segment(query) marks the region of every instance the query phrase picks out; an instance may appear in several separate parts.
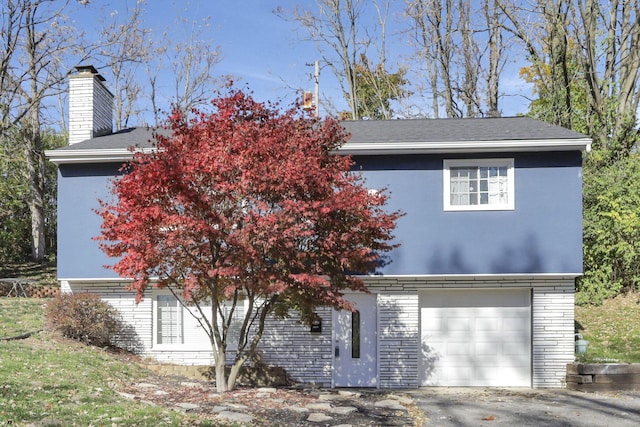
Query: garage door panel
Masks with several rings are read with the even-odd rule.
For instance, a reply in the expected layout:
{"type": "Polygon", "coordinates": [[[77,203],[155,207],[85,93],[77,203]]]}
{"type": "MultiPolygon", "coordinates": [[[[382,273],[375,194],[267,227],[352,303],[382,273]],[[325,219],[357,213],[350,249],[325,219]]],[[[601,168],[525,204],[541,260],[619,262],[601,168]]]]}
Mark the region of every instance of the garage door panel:
{"type": "Polygon", "coordinates": [[[494,357],[498,356],[499,352],[499,346],[495,345],[495,343],[491,342],[476,342],[475,344],[476,352],[476,356],[481,357],[489,356],[494,357]]]}
{"type": "Polygon", "coordinates": [[[471,346],[466,342],[445,342],[446,350],[446,354],[450,356],[471,356],[471,346]]]}
{"type": "Polygon", "coordinates": [[[465,290],[455,291],[441,290],[429,292],[429,300],[425,300],[421,305],[422,307],[439,309],[445,306],[449,308],[455,307],[466,308],[493,308],[498,307],[502,308],[509,307],[528,307],[530,303],[530,298],[527,290],[517,289],[512,290],[498,289],[487,289],[483,290],[465,290]],[[470,292],[475,293],[472,299],[467,297],[470,292]],[[433,295],[437,292],[441,292],[441,295],[433,295]],[[451,292],[459,292],[456,294],[451,294],[451,292]]]}
{"type": "Polygon", "coordinates": [[[471,368],[467,367],[459,366],[461,367],[450,367],[446,368],[445,373],[445,377],[443,380],[446,382],[456,383],[460,381],[459,378],[463,378],[467,377],[467,378],[473,375],[471,368]]]}
{"type": "Polygon", "coordinates": [[[531,386],[531,352],[530,291],[521,289],[507,290],[444,290],[424,292],[420,297],[420,315],[422,343],[421,365],[422,385],[460,386],[531,386]]]}
{"type": "Polygon", "coordinates": [[[422,328],[422,333],[426,335],[430,335],[429,334],[433,335],[433,333],[437,332],[439,333],[443,328],[443,324],[445,321],[445,319],[427,319],[423,320],[424,328],[422,328]]]}
{"type": "Polygon", "coordinates": [[[476,331],[488,331],[486,332],[496,331],[500,330],[500,323],[499,319],[492,318],[488,317],[481,317],[476,319],[474,325],[476,331]]]}
{"type": "Polygon", "coordinates": [[[509,319],[504,319],[503,327],[502,330],[506,333],[520,333],[521,331],[530,327],[530,323],[527,319],[517,318],[511,318],[509,319]]]}
{"type": "Polygon", "coordinates": [[[504,343],[503,345],[502,354],[505,356],[518,356],[518,357],[522,356],[522,348],[525,343],[519,342],[512,342],[510,343],[504,343]]]}
{"type": "Polygon", "coordinates": [[[454,334],[461,331],[464,332],[469,332],[471,329],[471,323],[472,325],[471,319],[468,319],[468,314],[464,317],[450,317],[446,319],[447,332],[448,331],[454,334]]]}

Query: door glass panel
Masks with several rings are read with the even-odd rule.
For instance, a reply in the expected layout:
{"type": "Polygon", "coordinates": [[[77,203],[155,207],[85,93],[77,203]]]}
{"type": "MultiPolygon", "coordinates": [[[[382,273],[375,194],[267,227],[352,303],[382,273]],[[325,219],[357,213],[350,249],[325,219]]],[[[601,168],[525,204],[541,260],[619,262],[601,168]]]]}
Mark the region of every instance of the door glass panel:
{"type": "Polygon", "coordinates": [[[352,314],[352,358],[360,358],[360,343],[361,339],[360,328],[361,330],[360,321],[360,312],[355,310],[352,314]]]}

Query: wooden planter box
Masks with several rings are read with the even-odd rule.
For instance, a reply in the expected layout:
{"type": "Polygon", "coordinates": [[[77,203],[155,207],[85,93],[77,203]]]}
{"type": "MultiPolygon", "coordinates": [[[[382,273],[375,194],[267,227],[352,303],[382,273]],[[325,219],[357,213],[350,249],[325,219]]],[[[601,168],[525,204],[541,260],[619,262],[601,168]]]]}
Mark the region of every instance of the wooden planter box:
{"type": "Polygon", "coordinates": [[[567,389],[585,391],[607,391],[630,390],[640,390],[640,364],[593,364],[573,363],[567,365],[567,370],[566,383],[567,389]]]}

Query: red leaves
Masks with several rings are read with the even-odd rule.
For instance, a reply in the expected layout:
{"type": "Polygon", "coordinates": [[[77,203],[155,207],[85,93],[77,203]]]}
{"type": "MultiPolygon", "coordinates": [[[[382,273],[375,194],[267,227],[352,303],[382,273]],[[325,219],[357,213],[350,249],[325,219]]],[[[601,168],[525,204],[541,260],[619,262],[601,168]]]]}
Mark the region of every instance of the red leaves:
{"type": "Polygon", "coordinates": [[[293,305],[318,304],[343,305],[340,290],[346,288],[365,289],[360,280],[348,276],[349,272],[368,273],[380,264],[380,254],[392,249],[392,232],[399,214],[384,211],[384,193],[369,193],[359,178],[350,172],[351,158],[331,154],[348,138],[340,124],[331,118],[322,121],[303,115],[295,108],[282,112],[272,105],[258,103],[241,91],[231,91],[227,96],[213,100],[214,113],[198,112],[190,122],[176,112],[168,119],[172,137],[156,136],[156,150],[153,154],[136,153],[129,172],[113,184],[113,193],[118,200],[115,204],[102,203],[99,213],[103,217],[101,247],[110,256],[119,258],[112,268],[122,276],[134,278],[133,286],[140,298],[151,278],[158,278],[162,283],[182,287],[186,296],[205,295],[221,298],[232,289],[248,289],[259,295],[283,294],[293,305]]]}

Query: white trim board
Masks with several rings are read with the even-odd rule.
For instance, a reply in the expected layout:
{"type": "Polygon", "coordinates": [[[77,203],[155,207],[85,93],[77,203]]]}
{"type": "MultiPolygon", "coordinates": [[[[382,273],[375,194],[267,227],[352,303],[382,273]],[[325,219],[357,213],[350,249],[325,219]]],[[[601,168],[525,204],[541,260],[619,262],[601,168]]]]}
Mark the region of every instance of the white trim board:
{"type": "MultiPolygon", "coordinates": [[[[434,142],[408,142],[392,141],[381,143],[346,143],[335,152],[346,155],[380,155],[403,154],[484,153],[509,152],[554,151],[591,151],[591,139],[587,138],[580,139],[510,140],[478,141],[434,142]]],[[[95,163],[105,163],[131,160],[133,153],[128,149],[121,148],[115,149],[94,149],[45,150],[45,155],[50,161],[56,164],[95,163]]],[[[146,153],[153,152],[156,148],[138,148],[137,151],[141,151],[146,153]]]]}

